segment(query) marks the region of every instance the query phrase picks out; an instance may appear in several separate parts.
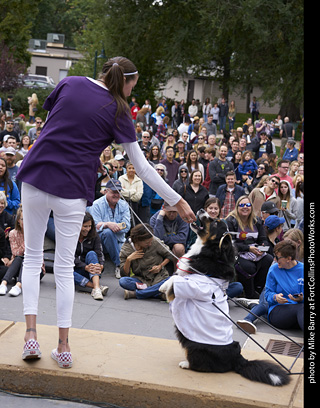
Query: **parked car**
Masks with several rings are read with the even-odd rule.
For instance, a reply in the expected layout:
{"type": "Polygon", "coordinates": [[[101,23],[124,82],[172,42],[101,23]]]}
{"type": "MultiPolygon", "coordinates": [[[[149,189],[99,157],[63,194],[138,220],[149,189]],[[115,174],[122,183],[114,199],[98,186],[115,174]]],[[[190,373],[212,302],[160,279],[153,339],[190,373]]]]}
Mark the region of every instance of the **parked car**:
{"type": "Polygon", "coordinates": [[[55,87],[56,86],[52,84],[47,82],[37,80],[23,79],[23,86],[27,88],[42,89],[54,89],[55,87]]]}
{"type": "Polygon", "coordinates": [[[55,87],[56,85],[52,77],[48,76],[33,74],[26,74],[23,78],[23,80],[31,81],[35,82],[36,81],[45,82],[50,84],[54,86],[55,87]]]}

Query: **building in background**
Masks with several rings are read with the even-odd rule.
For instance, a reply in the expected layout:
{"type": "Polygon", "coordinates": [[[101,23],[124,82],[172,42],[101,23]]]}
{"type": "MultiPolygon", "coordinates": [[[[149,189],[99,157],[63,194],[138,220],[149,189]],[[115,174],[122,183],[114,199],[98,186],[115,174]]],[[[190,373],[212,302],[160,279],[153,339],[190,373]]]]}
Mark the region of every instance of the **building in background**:
{"type": "Polygon", "coordinates": [[[68,75],[68,72],[72,65],[82,58],[82,55],[74,48],[69,48],[64,46],[64,41],[65,37],[64,34],[48,33],[46,40],[38,39],[31,39],[29,42],[29,46],[28,50],[32,55],[30,67],[28,69],[28,74],[34,74],[48,76],[52,78],[56,84],[68,75]]]}

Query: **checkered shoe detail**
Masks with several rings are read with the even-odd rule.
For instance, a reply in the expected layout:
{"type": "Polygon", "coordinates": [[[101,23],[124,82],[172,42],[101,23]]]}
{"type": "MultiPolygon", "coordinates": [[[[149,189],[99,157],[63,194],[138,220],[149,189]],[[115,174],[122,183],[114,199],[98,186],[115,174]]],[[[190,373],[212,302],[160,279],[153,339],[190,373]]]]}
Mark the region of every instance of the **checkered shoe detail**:
{"type": "Polygon", "coordinates": [[[39,358],[41,357],[41,353],[39,344],[36,340],[32,339],[29,339],[25,344],[23,350],[22,359],[34,359],[39,358]]]}
{"type": "Polygon", "coordinates": [[[56,348],[51,352],[51,357],[56,361],[57,361],[59,367],[62,368],[71,368],[73,362],[71,352],[66,352],[58,353],[56,348]]]}

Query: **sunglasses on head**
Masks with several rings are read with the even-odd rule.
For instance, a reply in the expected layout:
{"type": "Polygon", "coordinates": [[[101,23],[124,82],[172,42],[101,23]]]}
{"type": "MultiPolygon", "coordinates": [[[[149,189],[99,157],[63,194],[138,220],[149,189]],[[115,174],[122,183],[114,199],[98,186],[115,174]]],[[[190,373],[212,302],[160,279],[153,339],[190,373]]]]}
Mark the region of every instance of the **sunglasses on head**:
{"type": "Polygon", "coordinates": [[[253,205],[250,203],[240,203],[239,206],[239,207],[243,208],[246,207],[250,207],[253,205]]]}

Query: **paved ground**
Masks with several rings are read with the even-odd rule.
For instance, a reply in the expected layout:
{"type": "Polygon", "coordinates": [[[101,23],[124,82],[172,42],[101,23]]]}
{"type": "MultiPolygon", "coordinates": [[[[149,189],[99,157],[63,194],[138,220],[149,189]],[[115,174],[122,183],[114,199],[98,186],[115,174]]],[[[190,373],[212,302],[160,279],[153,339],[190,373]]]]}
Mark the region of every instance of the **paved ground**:
{"type": "MultiPolygon", "coordinates": [[[[109,286],[109,291],[103,301],[95,301],[89,293],[76,291],[73,315],[73,328],[137,335],[167,339],[175,339],[173,323],[169,310],[169,306],[167,302],[154,299],[146,300],[140,300],[134,299],[124,300],[123,296],[124,290],[119,286],[119,282],[114,276],[112,264],[107,260],[105,270],[101,279],[101,284],[109,286]]],[[[45,325],[56,325],[55,289],[54,274],[47,273],[41,282],[38,322],[45,325]]],[[[84,405],[60,401],[39,400],[35,399],[31,402],[30,397],[18,397],[0,393],[0,405],[6,407],[21,407],[28,408],[29,406],[50,408],[55,406],[60,407],[76,408],[84,405]]],[[[22,296],[15,298],[7,295],[0,297],[0,320],[7,320],[17,322],[24,322],[24,317],[22,311],[22,296]]],[[[235,320],[243,318],[247,312],[230,302],[230,316],[235,320]]],[[[248,337],[235,327],[234,332],[234,339],[239,341],[242,346],[248,337]]],[[[262,322],[258,322],[257,326],[260,333],[270,334],[274,331],[262,322]]],[[[286,332],[289,336],[302,338],[301,332],[297,331],[286,332]]],[[[57,339],[52,339],[52,347],[56,346],[57,339]]],[[[72,348],[72,336],[70,342],[72,348]]]]}

